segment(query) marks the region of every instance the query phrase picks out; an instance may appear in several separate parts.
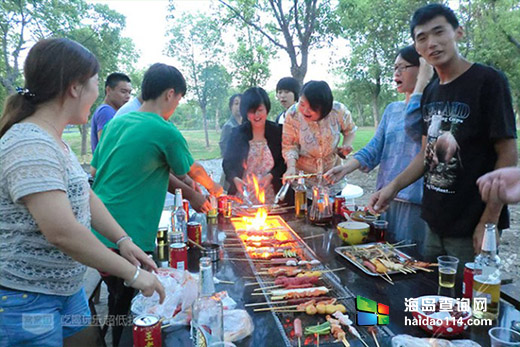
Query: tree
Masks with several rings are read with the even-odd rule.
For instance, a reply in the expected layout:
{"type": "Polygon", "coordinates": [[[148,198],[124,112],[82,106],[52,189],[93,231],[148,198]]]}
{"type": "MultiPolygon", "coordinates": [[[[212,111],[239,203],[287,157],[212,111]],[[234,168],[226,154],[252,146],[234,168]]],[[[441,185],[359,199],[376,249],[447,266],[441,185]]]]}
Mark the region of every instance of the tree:
{"type": "Polygon", "coordinates": [[[470,35],[466,35],[465,47],[463,51],[468,59],[493,66],[503,71],[508,78],[513,96],[514,107],[517,114],[520,110],[519,102],[520,98],[520,2],[513,0],[460,0],[459,14],[465,21],[461,23],[470,35]]]}
{"type": "Polygon", "coordinates": [[[391,83],[393,61],[399,48],[411,43],[409,28],[409,19],[415,10],[427,2],[423,0],[397,0],[393,1],[379,0],[340,0],[337,12],[343,28],[342,35],[349,41],[352,51],[350,58],[345,60],[346,67],[343,71],[347,80],[358,80],[366,82],[365,87],[371,97],[371,103],[374,121],[376,127],[380,119],[380,95],[384,84],[391,83]]]}
{"type": "MultiPolygon", "coordinates": [[[[15,86],[22,84],[21,64],[20,60],[24,51],[40,39],[51,37],[66,37],[79,42],[95,54],[99,61],[101,69],[99,73],[100,77],[108,75],[108,73],[121,70],[127,72],[132,69],[138,57],[131,39],[121,37],[121,33],[125,25],[125,17],[105,5],[97,4],[88,4],[82,0],[40,0],[10,0],[0,2],[0,34],[2,38],[2,57],[0,61],[1,81],[0,96],[13,93],[15,86]]],[[[87,155],[87,147],[88,125],[79,126],[82,137],[81,156],[87,155]]],[[[100,83],[100,95],[97,104],[104,98],[104,84],[100,83]]]]}
{"type": "Polygon", "coordinates": [[[270,76],[269,62],[272,55],[274,55],[274,50],[265,45],[264,41],[261,36],[255,36],[251,31],[253,30],[248,26],[242,26],[242,30],[237,33],[237,41],[238,45],[235,51],[230,56],[234,79],[237,80],[238,89],[243,91],[251,87],[264,85],[267,80],[270,76]]]}
{"type": "Polygon", "coordinates": [[[218,0],[222,5],[229,10],[231,16],[239,19],[263,36],[275,47],[286,52],[289,57],[291,64],[290,71],[292,76],[302,84],[308,69],[309,52],[314,48],[330,42],[333,36],[333,30],[338,22],[328,0],[322,1],[318,6],[318,0],[295,0],[291,2],[280,0],[263,0],[259,1],[243,0],[218,0]]]}
{"type": "Polygon", "coordinates": [[[208,132],[208,106],[213,103],[225,102],[224,99],[231,82],[231,77],[222,64],[216,63],[223,60],[221,29],[222,25],[218,20],[199,13],[195,15],[187,14],[170,22],[170,27],[167,34],[170,40],[167,49],[167,54],[178,59],[187,71],[187,79],[191,90],[189,94],[196,99],[202,112],[206,143],[206,147],[210,147],[208,132]]]}

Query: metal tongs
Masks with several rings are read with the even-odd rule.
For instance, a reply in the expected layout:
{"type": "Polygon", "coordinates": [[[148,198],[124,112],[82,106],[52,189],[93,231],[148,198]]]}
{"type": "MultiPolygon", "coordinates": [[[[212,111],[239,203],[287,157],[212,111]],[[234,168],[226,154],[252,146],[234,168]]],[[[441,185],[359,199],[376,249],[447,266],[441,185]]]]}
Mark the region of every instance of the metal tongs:
{"type": "Polygon", "coordinates": [[[290,186],[290,182],[288,180],[280,189],[276,195],[274,201],[274,203],[275,205],[284,200],[288,190],[290,186]]]}
{"type": "Polygon", "coordinates": [[[244,185],[242,194],[243,196],[243,200],[250,208],[253,204],[250,199],[250,195],[248,191],[246,186],[244,185]]]}

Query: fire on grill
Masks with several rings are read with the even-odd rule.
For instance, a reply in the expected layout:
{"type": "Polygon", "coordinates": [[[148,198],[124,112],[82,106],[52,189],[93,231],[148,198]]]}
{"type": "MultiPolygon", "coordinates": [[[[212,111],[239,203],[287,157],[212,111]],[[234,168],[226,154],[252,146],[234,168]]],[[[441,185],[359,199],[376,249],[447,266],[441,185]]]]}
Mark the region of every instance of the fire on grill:
{"type": "MultiPolygon", "coordinates": [[[[306,327],[327,321],[324,315],[333,313],[346,314],[346,307],[338,301],[353,298],[353,294],[340,285],[338,278],[332,273],[345,268],[331,270],[323,266],[316,258],[314,253],[280,216],[269,215],[267,206],[260,206],[252,216],[234,217],[231,221],[241,246],[252,267],[257,282],[249,284],[260,286],[253,290],[252,296],[265,296],[268,301],[261,303],[253,303],[245,306],[269,306],[254,311],[272,311],[279,324],[288,345],[294,345],[294,341],[290,337],[295,335],[293,322],[297,317],[306,327]]],[[[331,343],[335,341],[348,345],[347,338],[354,338],[361,339],[361,336],[335,334],[331,333],[320,337],[322,344],[331,343]]],[[[318,336],[307,336],[303,342],[307,344],[313,344],[318,336]]],[[[258,200],[263,203],[263,192],[256,190],[258,200]]],[[[337,327],[335,333],[341,328],[337,327]]],[[[346,332],[350,331],[347,326],[346,332]]]]}

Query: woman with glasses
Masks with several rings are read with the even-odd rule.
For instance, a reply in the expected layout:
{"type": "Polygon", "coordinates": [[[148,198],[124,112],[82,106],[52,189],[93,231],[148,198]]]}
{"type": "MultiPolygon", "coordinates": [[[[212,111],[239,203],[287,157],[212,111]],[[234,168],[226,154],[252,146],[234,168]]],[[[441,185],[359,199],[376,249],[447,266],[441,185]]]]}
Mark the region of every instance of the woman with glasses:
{"type": "MultiPolygon", "coordinates": [[[[411,161],[421,149],[422,129],[420,104],[422,93],[432,76],[433,70],[418,54],[413,46],[407,46],[399,51],[395,61],[393,78],[398,92],[405,94],[405,100],[391,103],[387,106],[374,136],[368,144],[351,158],[343,165],[335,167],[325,174],[325,178],[331,182],[335,182],[357,169],[367,173],[379,165],[379,170],[376,185],[376,190],[385,186],[407,167],[411,161]]],[[[423,180],[420,179],[400,192],[394,200],[383,218],[388,221],[388,239],[392,241],[397,240],[412,240],[416,242],[419,250],[422,250],[422,241],[426,226],[425,222],[420,218],[423,180]]]]}

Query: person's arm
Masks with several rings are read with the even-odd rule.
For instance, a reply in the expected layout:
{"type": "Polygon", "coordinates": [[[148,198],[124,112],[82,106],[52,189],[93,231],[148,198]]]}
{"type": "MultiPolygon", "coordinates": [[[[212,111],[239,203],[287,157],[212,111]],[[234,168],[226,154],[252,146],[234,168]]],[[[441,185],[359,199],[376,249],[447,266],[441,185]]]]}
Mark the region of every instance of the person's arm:
{"type": "Polygon", "coordinates": [[[176,176],[170,173],[169,176],[168,188],[168,192],[175,194],[175,189],[179,188],[182,189],[183,197],[189,200],[194,210],[200,212],[207,213],[211,209],[211,205],[206,197],[202,193],[198,192],[186,184],[176,176]]]}
{"type": "Polygon", "coordinates": [[[351,173],[361,167],[360,162],[355,158],[349,158],[343,165],[339,165],[334,167],[324,174],[324,177],[329,183],[334,184],[340,180],[345,176],[351,173]]]}
{"type": "Polygon", "coordinates": [[[192,179],[206,188],[210,194],[217,196],[221,195],[223,192],[223,188],[217,183],[212,180],[202,165],[198,162],[194,162],[190,168],[188,174],[192,179]]]}
{"type": "Polygon", "coordinates": [[[100,109],[97,115],[97,129],[94,129],[97,131],[98,141],[101,140],[101,135],[106,124],[113,118],[115,114],[115,110],[111,107],[107,105],[100,109]]]}
{"type": "Polygon", "coordinates": [[[353,151],[352,144],[354,140],[357,127],[354,123],[350,112],[345,105],[339,103],[340,107],[338,111],[339,113],[339,120],[341,128],[341,132],[343,136],[342,146],[338,147],[339,152],[341,157],[344,158],[353,151]]]}
{"type": "Polygon", "coordinates": [[[283,181],[285,182],[285,177],[290,176],[294,176],[296,173],[296,163],[299,157],[300,146],[298,137],[300,125],[296,118],[297,112],[295,107],[291,107],[286,113],[286,117],[284,123],[282,133],[282,154],[286,164],[287,168],[286,172],[285,172],[283,181]]]}
{"type": "Polygon", "coordinates": [[[224,124],[221,131],[221,136],[219,141],[219,145],[221,154],[221,156],[224,156],[230,136],[232,128],[229,124],[224,124]]]}
{"type": "Polygon", "coordinates": [[[389,207],[389,203],[394,199],[398,192],[418,180],[424,173],[425,168],[424,163],[424,159],[426,143],[426,136],[423,136],[422,142],[422,146],[420,151],[405,170],[386,186],[372,195],[368,204],[369,209],[376,213],[380,213],[385,211],[389,207]]]}
{"type": "MultiPolygon", "coordinates": [[[[164,289],[155,276],[143,269],[139,271],[136,267],[122,257],[111,251],[96,238],[92,232],[78,222],[75,217],[65,192],[56,190],[27,195],[21,199],[35,220],[40,230],[49,242],[77,261],[86,265],[122,278],[127,282],[132,282],[134,277],[138,273],[137,277],[132,287],[141,290],[145,296],[151,296],[156,290],[160,296],[160,302],[164,300],[165,294],[164,289]]],[[[97,220],[94,224],[102,229],[114,227],[113,223],[118,224],[108,218],[102,219],[98,216],[105,213],[96,201],[93,204],[93,217],[97,220]]],[[[120,230],[112,230],[106,234],[114,241],[116,237],[122,234],[120,230]]]]}
{"type": "MultiPolygon", "coordinates": [[[[486,206],[478,224],[473,234],[473,244],[475,253],[479,253],[481,249],[483,237],[485,229],[485,224],[490,223],[497,224],[503,207],[503,203],[497,200],[489,200],[486,206]]],[[[517,166],[518,157],[516,139],[501,139],[496,141],[494,147],[497,154],[497,160],[495,166],[495,170],[501,168],[517,166]]]]}

